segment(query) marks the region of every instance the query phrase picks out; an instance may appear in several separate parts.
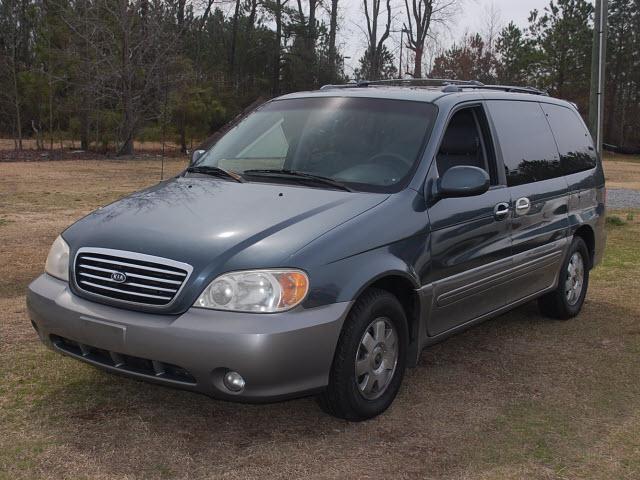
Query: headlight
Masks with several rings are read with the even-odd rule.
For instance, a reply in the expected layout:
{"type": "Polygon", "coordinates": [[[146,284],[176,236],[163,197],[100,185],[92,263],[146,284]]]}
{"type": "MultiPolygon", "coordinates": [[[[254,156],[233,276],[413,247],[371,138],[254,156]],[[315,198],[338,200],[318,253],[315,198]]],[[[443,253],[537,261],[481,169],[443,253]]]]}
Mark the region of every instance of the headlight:
{"type": "Polygon", "coordinates": [[[62,237],[58,236],[52,245],[47,258],[45,266],[45,271],[50,275],[62,280],[68,281],[69,261],[69,247],[62,237]]]}
{"type": "Polygon", "coordinates": [[[244,312],[259,312],[266,313],[279,312],[291,309],[302,302],[308,291],[308,276],[300,270],[278,269],[280,270],[257,270],[233,272],[221,275],[208,285],[194,304],[195,307],[244,312]]]}

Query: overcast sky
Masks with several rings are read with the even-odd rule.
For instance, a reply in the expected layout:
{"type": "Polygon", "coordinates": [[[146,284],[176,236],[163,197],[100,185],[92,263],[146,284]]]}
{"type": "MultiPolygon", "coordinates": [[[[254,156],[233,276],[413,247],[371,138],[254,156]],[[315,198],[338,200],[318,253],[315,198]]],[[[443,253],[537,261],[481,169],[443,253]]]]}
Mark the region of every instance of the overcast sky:
{"type": "MultiPolygon", "coordinates": [[[[483,32],[492,8],[497,12],[501,25],[505,25],[512,21],[520,26],[526,26],[529,12],[534,9],[543,10],[550,0],[462,0],[462,5],[448,29],[440,33],[439,38],[446,47],[463,36],[466,31],[473,32],[483,32]]],[[[347,74],[351,74],[366,46],[366,40],[363,31],[365,23],[361,0],[341,0],[341,14],[343,18],[340,40],[342,50],[345,56],[352,57],[345,60],[345,69],[347,74]]],[[[403,0],[395,0],[396,8],[394,12],[394,29],[400,30],[406,15],[403,0]]],[[[395,32],[389,42],[388,46],[397,58],[399,54],[400,34],[395,32]]]]}

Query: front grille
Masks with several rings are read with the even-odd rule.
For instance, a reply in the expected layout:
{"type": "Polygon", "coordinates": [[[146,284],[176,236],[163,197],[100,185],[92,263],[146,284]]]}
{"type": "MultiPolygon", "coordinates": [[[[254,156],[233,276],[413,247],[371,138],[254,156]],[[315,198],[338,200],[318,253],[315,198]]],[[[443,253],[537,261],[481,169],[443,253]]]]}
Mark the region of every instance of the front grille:
{"type": "Polygon", "coordinates": [[[75,281],[78,288],[88,293],[124,302],[154,306],[165,306],[173,301],[191,272],[191,266],[165,259],[141,254],[103,249],[81,249],[76,257],[75,264],[75,281]]]}
{"type": "Polygon", "coordinates": [[[118,353],[92,346],[80,343],[67,338],[51,334],[50,338],[54,346],[59,350],[75,357],[118,370],[124,373],[134,373],[185,384],[196,385],[196,379],[184,368],[172,364],[118,353]]]}

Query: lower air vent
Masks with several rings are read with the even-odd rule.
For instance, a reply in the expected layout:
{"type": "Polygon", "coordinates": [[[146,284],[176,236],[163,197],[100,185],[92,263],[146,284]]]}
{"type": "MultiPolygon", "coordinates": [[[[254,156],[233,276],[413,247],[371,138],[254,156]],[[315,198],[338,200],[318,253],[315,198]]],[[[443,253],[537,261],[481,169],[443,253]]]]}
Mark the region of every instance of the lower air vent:
{"type": "Polygon", "coordinates": [[[170,381],[193,385],[197,383],[194,377],[184,368],[168,363],[117,353],[92,346],[80,343],[70,339],[55,335],[51,335],[50,338],[53,344],[57,349],[70,355],[84,360],[127,373],[133,373],[170,381]]]}

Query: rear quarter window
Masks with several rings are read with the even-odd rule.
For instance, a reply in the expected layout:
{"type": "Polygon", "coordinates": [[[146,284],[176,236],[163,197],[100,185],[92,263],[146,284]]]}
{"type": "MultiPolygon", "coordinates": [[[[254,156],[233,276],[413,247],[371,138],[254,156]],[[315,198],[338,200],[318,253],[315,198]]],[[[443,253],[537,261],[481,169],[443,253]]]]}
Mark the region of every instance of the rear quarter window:
{"type": "Polygon", "coordinates": [[[567,107],[549,104],[541,104],[542,108],[546,115],[553,132],[560,153],[561,165],[563,172],[565,175],[587,170],[594,168],[597,162],[597,158],[591,137],[578,113],[567,107]]]}
{"type": "Polygon", "coordinates": [[[545,115],[540,105],[536,102],[514,101],[488,101],[487,106],[493,122],[503,157],[508,186],[515,186],[555,178],[563,175],[558,152],[555,141],[545,115]]]}

